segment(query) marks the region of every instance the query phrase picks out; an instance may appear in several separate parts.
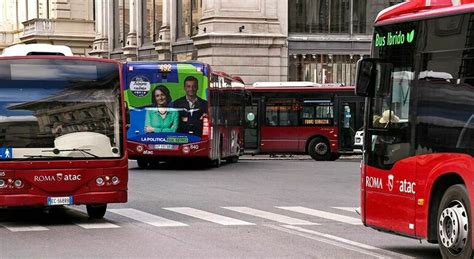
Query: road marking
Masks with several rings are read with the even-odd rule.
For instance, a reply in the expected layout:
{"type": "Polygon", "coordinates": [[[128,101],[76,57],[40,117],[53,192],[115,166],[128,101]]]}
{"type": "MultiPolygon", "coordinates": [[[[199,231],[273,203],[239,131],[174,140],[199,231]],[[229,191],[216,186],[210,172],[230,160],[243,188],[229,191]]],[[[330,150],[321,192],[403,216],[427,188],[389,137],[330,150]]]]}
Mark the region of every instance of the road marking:
{"type": "Polygon", "coordinates": [[[358,213],[356,211],[357,207],[331,207],[335,209],[351,212],[354,213],[358,213]]]}
{"type": "Polygon", "coordinates": [[[255,224],[240,220],[220,215],[200,210],[188,207],[175,207],[171,208],[162,208],[166,210],[167,210],[186,215],[192,217],[208,221],[222,225],[255,225],[255,224]]]}
{"type": "Polygon", "coordinates": [[[105,229],[116,228],[120,228],[120,226],[114,224],[109,222],[96,222],[82,223],[74,222],[74,224],[85,229],[105,229]]]}
{"type": "Polygon", "coordinates": [[[264,211],[254,209],[246,207],[222,207],[222,208],[234,211],[245,214],[267,219],[281,223],[289,225],[321,225],[317,223],[314,223],[304,220],[294,218],[282,215],[264,211]]]}
{"type": "Polygon", "coordinates": [[[2,222],[0,225],[13,232],[18,232],[37,231],[44,231],[49,230],[48,228],[36,225],[33,225],[25,224],[21,222],[2,222]]]}
{"type": "Polygon", "coordinates": [[[288,233],[296,235],[310,239],[342,248],[359,253],[377,258],[416,258],[400,254],[387,250],[382,249],[346,239],[339,237],[323,233],[306,229],[296,226],[285,225],[281,226],[276,226],[268,225],[268,227],[288,233]]]}
{"type": "Polygon", "coordinates": [[[154,226],[159,227],[172,227],[183,226],[187,226],[189,225],[183,223],[171,220],[164,218],[151,214],[141,211],[135,209],[131,209],[127,208],[129,209],[109,209],[108,211],[134,220],[154,226]]]}
{"type": "Polygon", "coordinates": [[[286,210],[300,213],[318,217],[336,221],[345,223],[353,225],[362,225],[362,223],[360,219],[352,217],[345,216],[333,213],[318,210],[297,206],[293,206],[295,207],[275,207],[277,208],[286,210]]]}

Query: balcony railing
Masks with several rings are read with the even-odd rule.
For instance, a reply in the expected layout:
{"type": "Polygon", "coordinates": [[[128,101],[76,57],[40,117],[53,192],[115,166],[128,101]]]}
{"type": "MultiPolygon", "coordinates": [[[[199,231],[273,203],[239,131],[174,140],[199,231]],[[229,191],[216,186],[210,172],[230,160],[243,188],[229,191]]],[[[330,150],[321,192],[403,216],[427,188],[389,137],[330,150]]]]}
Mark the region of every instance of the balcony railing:
{"type": "Polygon", "coordinates": [[[23,22],[24,27],[23,36],[38,35],[49,35],[54,34],[54,31],[55,23],[53,20],[45,19],[34,19],[23,22]]]}

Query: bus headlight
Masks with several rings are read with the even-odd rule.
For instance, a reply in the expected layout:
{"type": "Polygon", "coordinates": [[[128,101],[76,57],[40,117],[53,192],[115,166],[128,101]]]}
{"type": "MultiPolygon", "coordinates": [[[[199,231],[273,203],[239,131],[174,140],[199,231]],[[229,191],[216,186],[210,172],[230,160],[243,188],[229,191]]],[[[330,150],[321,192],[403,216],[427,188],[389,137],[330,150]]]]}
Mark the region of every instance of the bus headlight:
{"type": "Polygon", "coordinates": [[[100,186],[104,185],[104,179],[101,177],[97,177],[96,179],[96,183],[99,187],[100,186]]]}
{"type": "Polygon", "coordinates": [[[120,181],[118,177],[117,176],[113,176],[112,179],[112,184],[115,185],[119,184],[120,181]]]}
{"type": "Polygon", "coordinates": [[[16,188],[20,188],[24,185],[23,184],[22,180],[18,179],[16,180],[15,180],[14,185],[16,188]]]}
{"type": "Polygon", "coordinates": [[[5,181],[2,179],[0,179],[0,188],[5,188],[6,186],[5,181]]]}

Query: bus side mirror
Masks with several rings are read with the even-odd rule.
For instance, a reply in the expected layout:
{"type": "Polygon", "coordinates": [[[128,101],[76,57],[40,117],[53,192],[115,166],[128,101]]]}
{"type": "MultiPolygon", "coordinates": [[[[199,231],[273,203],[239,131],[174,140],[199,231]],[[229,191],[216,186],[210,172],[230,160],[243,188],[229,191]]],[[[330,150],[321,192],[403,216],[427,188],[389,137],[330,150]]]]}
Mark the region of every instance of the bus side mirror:
{"type": "Polygon", "coordinates": [[[373,96],[376,89],[378,95],[386,95],[390,93],[391,79],[391,73],[393,69],[393,65],[391,63],[385,62],[379,59],[370,58],[366,58],[358,61],[357,66],[357,77],[356,81],[355,90],[356,95],[366,97],[373,96]]]}
{"type": "Polygon", "coordinates": [[[369,96],[369,91],[372,87],[375,67],[375,63],[373,59],[362,59],[357,62],[357,71],[356,75],[357,75],[356,81],[355,90],[356,95],[365,97],[369,96]]]}

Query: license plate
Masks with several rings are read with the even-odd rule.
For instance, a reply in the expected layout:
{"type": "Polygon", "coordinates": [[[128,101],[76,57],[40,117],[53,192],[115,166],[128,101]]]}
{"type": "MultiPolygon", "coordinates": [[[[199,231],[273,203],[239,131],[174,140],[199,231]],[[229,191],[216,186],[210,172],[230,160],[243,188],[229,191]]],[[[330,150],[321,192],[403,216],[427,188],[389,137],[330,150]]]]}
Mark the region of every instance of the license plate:
{"type": "Polygon", "coordinates": [[[73,203],[73,197],[71,196],[67,196],[65,197],[48,197],[48,205],[72,205],[73,203]]]}
{"type": "Polygon", "coordinates": [[[154,147],[154,149],[163,150],[171,150],[175,149],[175,145],[167,144],[155,144],[154,147]]]}

